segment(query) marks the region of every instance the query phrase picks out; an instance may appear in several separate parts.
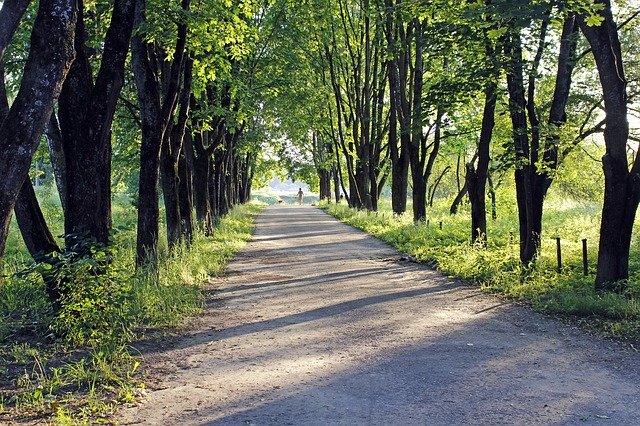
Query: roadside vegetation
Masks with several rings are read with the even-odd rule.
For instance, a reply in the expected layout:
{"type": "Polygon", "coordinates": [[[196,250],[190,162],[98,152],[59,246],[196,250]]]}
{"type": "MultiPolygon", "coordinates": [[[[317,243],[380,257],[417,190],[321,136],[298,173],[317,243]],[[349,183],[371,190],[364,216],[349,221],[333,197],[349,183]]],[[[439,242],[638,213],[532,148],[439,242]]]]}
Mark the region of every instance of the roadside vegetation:
{"type": "Polygon", "coordinates": [[[468,205],[462,205],[458,215],[449,215],[450,200],[438,199],[429,210],[429,222],[414,223],[412,216],[406,213],[400,216],[393,214],[389,199],[383,199],[378,212],[351,209],[344,203],[320,204],[323,209],[343,221],[381,239],[422,262],[428,263],[450,276],[476,284],[484,290],[501,294],[529,304],[536,310],[551,314],[574,318],[580,323],[609,336],[634,340],[640,340],[640,242],[636,239],[632,242],[630,276],[621,292],[602,292],[594,290],[593,275],[595,271],[600,215],[599,203],[570,200],[556,196],[548,200],[543,221],[547,233],[538,260],[529,268],[524,268],[519,260],[517,233],[517,212],[514,205],[507,200],[514,195],[505,190],[498,198],[504,202],[499,203],[497,219],[488,221],[488,241],[486,247],[479,243],[472,244],[469,235],[471,224],[468,205]],[[588,276],[583,275],[582,239],[588,239],[588,276]],[[561,238],[562,269],[557,269],[556,237],[561,238]]]}
{"type": "MultiPolygon", "coordinates": [[[[184,319],[201,311],[203,304],[203,287],[209,279],[222,273],[227,262],[251,236],[254,216],[263,206],[252,203],[238,206],[216,223],[212,237],[196,231],[191,244],[168,249],[166,241],[160,244],[160,262],[156,270],[135,268],[135,211],[126,197],[120,197],[114,205],[114,225],[113,243],[107,247],[92,246],[91,256],[79,258],[63,253],[54,269],[48,264],[31,262],[17,231],[11,233],[14,240],[10,242],[4,281],[0,291],[0,423],[16,420],[50,419],[55,424],[87,424],[108,423],[116,405],[132,401],[144,391],[144,382],[139,372],[144,369],[135,346],[136,341],[167,332],[183,323],[184,319]],[[41,280],[47,273],[54,274],[73,290],[65,294],[60,311],[55,315],[41,280]],[[100,265],[101,258],[110,260],[100,265]]],[[[53,227],[60,227],[61,207],[46,189],[39,194],[43,209],[53,227]]]]}

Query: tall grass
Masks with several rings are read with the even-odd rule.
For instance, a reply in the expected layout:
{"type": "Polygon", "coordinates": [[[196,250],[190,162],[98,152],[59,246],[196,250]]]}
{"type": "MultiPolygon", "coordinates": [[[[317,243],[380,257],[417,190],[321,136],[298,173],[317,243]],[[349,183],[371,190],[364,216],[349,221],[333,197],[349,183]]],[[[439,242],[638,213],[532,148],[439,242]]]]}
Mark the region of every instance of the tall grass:
{"type": "Polygon", "coordinates": [[[438,200],[428,211],[428,223],[413,223],[410,211],[399,217],[393,214],[388,200],[383,200],[378,212],[355,211],[342,204],[326,204],[322,207],[330,214],[391,244],[400,250],[434,266],[450,276],[462,279],[478,285],[485,290],[502,294],[528,303],[540,311],[572,317],[609,335],[635,339],[640,338],[640,265],[638,261],[640,250],[638,238],[634,238],[630,263],[631,277],[623,294],[600,293],[595,291],[594,282],[600,214],[597,204],[553,198],[545,203],[541,254],[534,266],[525,270],[519,263],[517,212],[513,203],[498,205],[498,220],[488,220],[488,247],[470,244],[471,225],[469,207],[464,205],[456,216],[448,215],[448,200],[438,200]],[[588,244],[589,276],[583,276],[582,257],[582,240],[586,237],[588,244]],[[558,271],[556,257],[556,237],[561,238],[562,258],[562,269],[558,271]]]}
{"type": "MultiPolygon", "coordinates": [[[[25,273],[29,258],[14,223],[10,235],[4,282],[0,288],[0,381],[0,424],[6,418],[12,420],[26,416],[50,416],[53,421],[61,424],[82,422],[91,423],[112,412],[114,402],[130,401],[144,385],[134,373],[140,367],[132,343],[148,331],[177,326],[187,317],[199,313],[203,306],[203,286],[212,277],[222,273],[228,261],[251,237],[254,217],[263,207],[253,204],[236,207],[217,224],[211,237],[197,231],[191,244],[169,250],[165,241],[161,241],[159,266],[153,270],[135,270],[135,209],[124,196],[115,200],[113,211],[116,232],[113,244],[109,248],[95,250],[91,259],[76,259],[63,264],[68,291],[64,297],[61,311],[55,316],[47,298],[38,266],[25,273]],[[104,273],[94,274],[93,264],[104,255],[111,259],[104,273]]],[[[62,215],[59,202],[46,192],[39,194],[44,212],[55,232],[61,232],[62,215]]]]}

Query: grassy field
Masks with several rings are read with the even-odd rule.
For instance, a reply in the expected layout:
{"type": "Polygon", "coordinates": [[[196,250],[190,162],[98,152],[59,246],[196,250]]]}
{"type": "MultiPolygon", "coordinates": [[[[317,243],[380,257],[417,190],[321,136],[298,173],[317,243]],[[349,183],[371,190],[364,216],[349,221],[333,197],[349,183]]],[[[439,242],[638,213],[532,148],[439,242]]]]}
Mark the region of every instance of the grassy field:
{"type": "MultiPolygon", "coordinates": [[[[251,238],[254,217],[264,207],[256,203],[237,207],[218,223],[211,238],[197,232],[190,247],[181,247],[170,252],[162,241],[160,266],[154,271],[136,271],[133,262],[135,258],[135,208],[125,196],[115,199],[113,211],[115,233],[113,245],[107,249],[94,250],[93,259],[112,258],[105,273],[95,275],[91,259],[85,258],[64,263],[58,272],[65,275],[70,292],[65,298],[61,312],[55,317],[43,288],[40,265],[33,266],[14,223],[9,238],[4,282],[0,289],[0,424],[18,420],[43,420],[56,424],[92,424],[108,422],[117,404],[131,401],[145,389],[138,373],[141,362],[132,343],[150,333],[161,333],[182,323],[184,318],[202,311],[203,285],[212,277],[222,273],[227,262],[251,238]]],[[[62,212],[55,196],[45,192],[39,194],[44,212],[55,234],[62,233],[62,212]]]]}
{"type": "MultiPolygon", "coordinates": [[[[456,216],[449,215],[449,201],[439,200],[428,211],[428,223],[414,224],[410,213],[398,217],[393,215],[389,200],[383,200],[378,212],[352,211],[344,204],[324,204],[323,208],[332,215],[387,242],[421,261],[429,263],[450,276],[462,279],[480,286],[485,290],[502,294],[527,303],[539,311],[570,317],[585,325],[608,335],[637,341],[640,337],[640,245],[636,231],[631,252],[631,275],[626,291],[621,294],[598,293],[594,289],[594,277],[597,254],[600,206],[594,204],[553,198],[546,201],[541,255],[533,269],[523,270],[518,260],[518,231],[515,205],[507,203],[499,205],[497,220],[488,220],[488,244],[486,248],[470,244],[470,217],[469,206],[463,206],[456,216]],[[582,251],[582,239],[587,239],[589,270],[587,277],[583,274],[582,251]],[[556,237],[561,238],[562,256],[562,269],[558,272],[556,256],[556,237]]],[[[508,199],[503,193],[499,199],[508,199]]]]}

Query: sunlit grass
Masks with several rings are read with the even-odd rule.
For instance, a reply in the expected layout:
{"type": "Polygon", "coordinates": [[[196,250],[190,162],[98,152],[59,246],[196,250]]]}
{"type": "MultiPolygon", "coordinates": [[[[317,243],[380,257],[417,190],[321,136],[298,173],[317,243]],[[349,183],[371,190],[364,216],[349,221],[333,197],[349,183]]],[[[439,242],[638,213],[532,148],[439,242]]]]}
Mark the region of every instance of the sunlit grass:
{"type": "Polygon", "coordinates": [[[471,226],[469,206],[463,205],[456,216],[449,215],[450,200],[438,200],[428,210],[428,223],[413,224],[410,204],[405,215],[397,216],[392,214],[389,200],[382,200],[378,212],[371,212],[351,210],[344,204],[322,205],[330,214],[391,244],[400,250],[436,267],[450,276],[463,279],[476,284],[488,291],[497,292],[527,302],[536,309],[549,313],[584,318],[583,322],[590,324],[611,335],[636,339],[640,337],[640,266],[638,262],[640,247],[638,237],[634,237],[631,255],[630,270],[631,274],[627,289],[623,294],[603,294],[595,291],[594,284],[601,207],[597,204],[558,198],[549,199],[545,205],[541,254],[533,268],[524,271],[519,262],[517,214],[514,202],[510,201],[508,192],[499,197],[497,220],[488,220],[488,243],[486,248],[470,243],[471,226]],[[583,276],[582,239],[587,239],[589,275],[583,276]],[[562,269],[558,271],[556,252],[556,237],[561,239],[562,269]]]}
{"type": "MultiPolygon", "coordinates": [[[[136,211],[128,198],[119,195],[113,205],[114,241],[108,252],[113,259],[105,273],[96,275],[81,265],[69,265],[72,277],[68,283],[73,289],[60,314],[54,316],[39,273],[17,274],[31,262],[14,222],[11,229],[5,266],[5,278],[0,290],[0,375],[17,374],[12,380],[15,386],[0,394],[0,413],[16,418],[24,416],[46,416],[57,424],[91,424],[108,419],[117,403],[131,401],[144,386],[136,372],[140,363],[130,343],[144,335],[146,331],[178,326],[187,318],[200,312],[203,307],[203,286],[213,277],[221,274],[232,257],[251,237],[254,217],[264,207],[257,204],[238,206],[218,222],[211,237],[197,231],[191,244],[168,250],[164,230],[161,234],[159,267],[153,271],[135,270],[136,211]]],[[[62,233],[62,213],[58,199],[41,190],[43,212],[55,233],[62,233]]]]}

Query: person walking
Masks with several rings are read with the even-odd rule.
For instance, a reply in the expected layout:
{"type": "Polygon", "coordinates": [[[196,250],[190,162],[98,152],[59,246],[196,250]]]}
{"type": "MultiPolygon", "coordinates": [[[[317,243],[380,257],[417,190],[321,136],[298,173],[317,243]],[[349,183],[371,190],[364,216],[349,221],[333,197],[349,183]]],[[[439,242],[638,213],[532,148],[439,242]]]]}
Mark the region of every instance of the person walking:
{"type": "Polygon", "coordinates": [[[301,188],[299,188],[299,190],[297,194],[297,198],[299,206],[300,205],[302,205],[304,196],[304,194],[301,188]]]}

